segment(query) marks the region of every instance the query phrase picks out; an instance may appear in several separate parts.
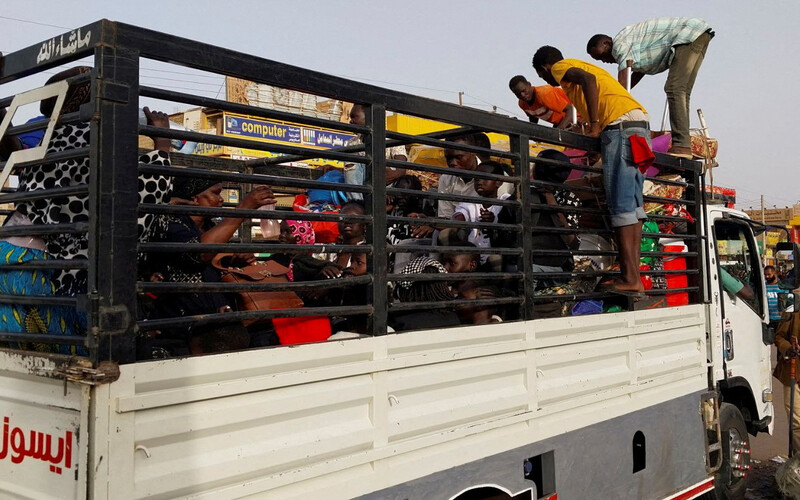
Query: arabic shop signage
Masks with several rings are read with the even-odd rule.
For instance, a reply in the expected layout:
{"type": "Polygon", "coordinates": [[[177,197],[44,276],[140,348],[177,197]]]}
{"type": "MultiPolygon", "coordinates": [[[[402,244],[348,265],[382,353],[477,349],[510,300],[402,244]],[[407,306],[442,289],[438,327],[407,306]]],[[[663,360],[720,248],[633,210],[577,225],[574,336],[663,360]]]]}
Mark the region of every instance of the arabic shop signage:
{"type": "Polygon", "coordinates": [[[71,31],[68,35],[61,35],[42,43],[36,59],[37,65],[49,61],[54,58],[70,55],[75,53],[80,49],[89,46],[92,34],[91,30],[87,30],[85,34],[82,34],[81,29],[71,31]],[[65,36],[67,36],[65,44],[65,36]]]}
{"type": "Polygon", "coordinates": [[[225,135],[267,142],[291,145],[302,145],[325,149],[343,147],[347,141],[354,137],[353,135],[315,128],[300,126],[295,124],[254,119],[238,115],[225,114],[225,135]]]}

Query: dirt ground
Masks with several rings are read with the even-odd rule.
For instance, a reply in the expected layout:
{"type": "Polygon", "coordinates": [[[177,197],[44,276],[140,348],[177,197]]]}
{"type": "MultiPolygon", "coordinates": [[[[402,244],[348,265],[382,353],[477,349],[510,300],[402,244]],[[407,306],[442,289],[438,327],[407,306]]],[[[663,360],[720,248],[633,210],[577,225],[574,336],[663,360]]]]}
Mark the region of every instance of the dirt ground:
{"type": "Polygon", "coordinates": [[[749,480],[746,496],[746,500],[783,500],[783,497],[779,491],[775,482],[775,475],[780,464],[770,460],[762,461],[757,461],[754,459],[752,463],[753,467],[749,480]]]}
{"type": "MultiPolygon", "coordinates": [[[[788,424],[783,399],[783,386],[773,377],[773,385],[775,422],[772,435],[762,433],[755,437],[750,436],[752,453],[751,457],[753,467],[748,484],[747,500],[780,500],[784,498],[780,493],[775,482],[775,474],[780,464],[772,460],[776,456],[786,457],[788,452],[788,424]]],[[[774,346],[771,359],[776,359],[774,346]]]]}

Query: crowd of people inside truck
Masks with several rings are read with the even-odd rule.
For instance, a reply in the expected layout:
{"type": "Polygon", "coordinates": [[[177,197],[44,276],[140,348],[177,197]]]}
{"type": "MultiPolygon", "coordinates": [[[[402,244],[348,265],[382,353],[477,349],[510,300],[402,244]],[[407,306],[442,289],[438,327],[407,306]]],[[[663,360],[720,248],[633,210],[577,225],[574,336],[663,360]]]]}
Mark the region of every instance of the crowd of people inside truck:
{"type": "MultiPolygon", "coordinates": [[[[387,223],[386,241],[394,250],[385,255],[390,276],[388,300],[398,303],[436,303],[436,307],[389,312],[389,332],[495,323],[519,318],[519,303],[501,299],[519,296],[520,259],[516,255],[488,250],[519,247],[520,231],[531,231],[535,248],[547,251],[529,257],[538,276],[533,286],[542,296],[600,291],[641,301],[651,278],[640,275],[643,222],[647,217],[642,194],[646,168],[653,160],[647,112],[614,77],[595,65],[564,57],[554,47],[544,46],[533,56],[533,68],[549,85],[534,88],[524,76],[515,76],[508,84],[531,121],[541,120],[601,139],[600,158],[589,154],[589,163],[601,162],[607,217],[617,247],[619,277],[601,283],[601,271],[613,268],[602,256],[580,258],[581,241],[575,229],[605,227],[580,211],[583,201],[569,185],[571,159],[559,150],[545,149],[534,159],[532,173],[533,227],[520,228],[519,188],[510,163],[490,154],[458,149],[458,145],[491,150],[490,138],[481,131],[448,138],[443,154],[452,173],[439,175],[436,193],[474,198],[468,201],[423,196],[422,183],[410,168],[386,167],[386,182],[401,192],[386,199],[386,216],[416,220],[387,223]],[[420,274],[449,274],[458,278],[413,279],[420,274]],[[595,271],[580,278],[569,275],[576,270],[595,271]],[[462,302],[446,305],[455,299],[475,300],[475,306],[462,302]],[[487,279],[484,273],[499,273],[497,279],[487,279]],[[469,273],[483,273],[483,278],[470,279],[469,273]],[[467,249],[464,253],[449,251],[448,247],[467,249]]],[[[250,294],[197,289],[178,293],[140,292],[138,306],[142,358],[197,354],[352,337],[368,333],[368,313],[336,315],[336,308],[368,305],[367,283],[368,256],[357,248],[367,242],[368,211],[361,193],[348,191],[347,185],[365,185],[367,163],[351,162],[341,170],[324,167],[321,180],[342,182],[342,192],[317,190],[310,209],[356,217],[337,223],[335,240],[325,253],[303,252],[300,247],[321,242],[314,221],[294,219],[288,211],[277,236],[281,251],[262,253],[141,252],[138,280],[145,283],[218,283],[249,274],[288,283],[335,281],[337,286],[250,294]],[[332,312],[323,316],[252,318],[242,320],[147,328],[147,322],[167,318],[194,317],[262,307],[273,309],[319,307],[332,312]],[[285,250],[285,245],[298,245],[297,250],[285,250]]],[[[75,232],[8,237],[0,240],[4,268],[0,273],[0,294],[71,297],[87,293],[87,268],[52,270],[25,268],[11,270],[8,266],[36,261],[88,259],[87,235],[75,232]]],[[[143,214],[138,219],[139,242],[174,244],[227,243],[240,231],[244,217],[143,214]]],[[[625,66],[631,38],[652,36],[654,28],[677,34],[672,43],[661,47],[677,62],[691,36],[714,36],[705,22],[689,19],[652,20],[612,38],[597,34],[586,49],[596,59],[625,66]]],[[[68,304],[0,303],[0,331],[73,335],[85,335],[87,318],[68,304]]],[[[139,203],[222,208],[222,190],[231,187],[216,180],[139,173],[139,203]]],[[[3,227],[82,223],[89,220],[88,194],[66,194],[17,203],[3,227]]],[[[88,184],[90,158],[86,156],[19,170],[19,193],[88,184]]],[[[88,146],[90,124],[77,122],[58,126],[47,149],[49,154],[88,146]]],[[[540,317],[603,312],[602,301],[543,302],[536,305],[540,317]]],[[[276,196],[269,186],[259,185],[244,194],[237,208],[254,209],[275,206],[276,196]]],[[[60,114],[72,113],[89,100],[89,81],[71,85],[60,114]]],[[[141,156],[140,163],[169,166],[171,140],[155,137],[154,150],[141,156]]],[[[688,139],[679,132],[683,107],[688,112],[687,94],[675,113],[673,153],[685,155],[688,139]]],[[[23,348],[83,355],[83,347],[72,345],[51,346],[33,342],[16,344],[23,348]]],[[[11,152],[26,147],[20,137],[4,136],[0,152],[4,161],[11,152]]],[[[167,115],[144,108],[148,126],[169,127],[167,115]]],[[[596,234],[585,238],[589,249],[611,250],[611,242],[596,234]]],[[[53,76],[48,83],[74,78],[92,69],[80,66],[53,76]]],[[[365,125],[365,108],[356,103],[349,116],[352,124],[365,125]]],[[[401,146],[386,149],[387,159],[407,162],[407,151],[401,146]]],[[[41,114],[49,117],[55,102],[42,101],[41,114]]],[[[633,66],[633,78],[658,69],[633,66]]],[[[330,242],[331,224],[327,224],[325,244],[330,242]]],[[[347,145],[364,144],[359,136],[347,145]]]]}

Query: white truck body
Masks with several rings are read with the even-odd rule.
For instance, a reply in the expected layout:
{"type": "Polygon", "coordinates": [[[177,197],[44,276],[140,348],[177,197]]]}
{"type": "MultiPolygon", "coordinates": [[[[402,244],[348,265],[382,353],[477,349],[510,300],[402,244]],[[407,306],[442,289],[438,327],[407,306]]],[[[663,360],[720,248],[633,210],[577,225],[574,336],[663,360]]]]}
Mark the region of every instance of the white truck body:
{"type": "Polygon", "coordinates": [[[21,483],[38,487],[32,497],[84,498],[87,482],[91,498],[237,498],[254,495],[264,498],[352,498],[438,472],[653,406],[659,402],[706,390],[705,305],[597,316],[563,318],[403,334],[301,346],[124,365],[116,382],[90,387],[69,381],[68,409],[62,393],[65,382],[34,375],[26,364],[9,362],[21,355],[2,352],[2,405],[14,420],[60,404],[61,420],[40,419],[30,428],[53,433],[63,431],[62,421],[71,423],[74,435],[86,436],[86,407],[90,405],[91,437],[76,440],[76,457],[90,457],[88,472],[85,459],[74,459],[76,473],[46,476],[59,481],[34,480],[46,465],[31,461],[16,465],[7,459],[0,461],[0,489],[12,493],[21,483]],[[22,466],[30,467],[28,481],[19,481],[22,466]]]}

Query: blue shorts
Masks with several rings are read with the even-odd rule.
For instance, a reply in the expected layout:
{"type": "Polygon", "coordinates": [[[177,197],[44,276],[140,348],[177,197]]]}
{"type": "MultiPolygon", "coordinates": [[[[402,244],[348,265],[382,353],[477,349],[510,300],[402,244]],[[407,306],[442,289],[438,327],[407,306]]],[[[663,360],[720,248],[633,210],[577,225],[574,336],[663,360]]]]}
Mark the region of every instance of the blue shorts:
{"type": "Polygon", "coordinates": [[[603,131],[600,137],[601,141],[601,152],[603,168],[603,178],[608,208],[611,215],[611,226],[617,227],[635,224],[640,220],[646,220],[647,216],[643,208],[643,199],[642,190],[645,177],[633,162],[629,137],[635,134],[645,137],[648,143],[651,144],[649,127],[632,127],[623,129],[612,125],[603,131]]]}

